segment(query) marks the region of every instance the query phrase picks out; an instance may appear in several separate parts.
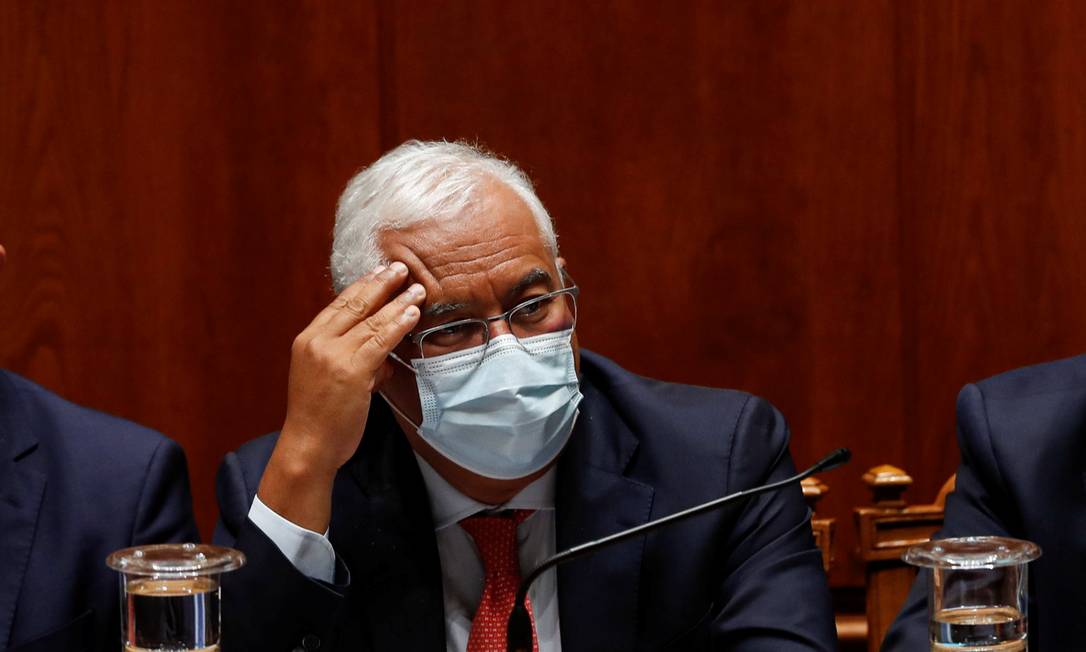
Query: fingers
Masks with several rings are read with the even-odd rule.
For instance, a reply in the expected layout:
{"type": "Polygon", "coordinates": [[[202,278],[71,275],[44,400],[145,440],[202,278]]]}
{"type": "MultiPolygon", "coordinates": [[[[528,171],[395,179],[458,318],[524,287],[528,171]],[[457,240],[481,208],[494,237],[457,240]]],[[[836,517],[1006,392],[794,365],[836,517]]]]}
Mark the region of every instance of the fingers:
{"type": "Polygon", "coordinates": [[[389,300],[397,288],[402,286],[407,277],[407,268],[402,262],[394,262],[387,268],[375,270],[347,288],[323,311],[326,316],[320,327],[323,332],[334,336],[343,334],[362,321],[377,313],[389,300]]]}
{"type": "Polygon", "coordinates": [[[326,306],[316,315],[307,328],[307,330],[323,326],[340,310],[345,302],[344,296],[351,296],[358,291],[364,285],[373,281],[377,275],[386,270],[387,266],[381,265],[372,270],[358,279],[346,288],[331,302],[326,306]]]}
{"type": "Polygon", "coordinates": [[[419,306],[425,298],[425,289],[417,282],[370,317],[354,326],[344,337],[356,345],[355,363],[373,371],[378,371],[389,354],[418,323],[420,316],[419,306]]]}

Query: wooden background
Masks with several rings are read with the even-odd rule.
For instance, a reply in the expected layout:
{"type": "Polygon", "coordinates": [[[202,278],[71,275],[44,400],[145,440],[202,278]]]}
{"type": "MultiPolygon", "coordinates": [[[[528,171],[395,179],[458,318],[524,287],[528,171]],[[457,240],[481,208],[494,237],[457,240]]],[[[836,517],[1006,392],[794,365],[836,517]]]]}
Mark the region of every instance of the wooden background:
{"type": "Polygon", "coordinates": [[[850,509],[868,498],[858,476],[878,462],[901,464],[916,477],[912,500],[928,500],[957,465],[953,404],[961,384],[1012,367],[1086,350],[1086,183],[1085,3],[966,1],[527,2],[45,3],[0,2],[0,240],[10,251],[0,282],[0,363],[75,400],[152,426],[180,440],[189,456],[199,521],[206,533],[214,520],[213,473],[223,453],[281,423],[290,341],[330,296],[327,259],[335,198],[353,171],[408,137],[475,139],[523,164],[558,223],[561,246],[582,288],[581,342],[640,373],[670,380],[747,389],[770,398],[791,420],[796,463],[807,464],[837,445],[853,447],[854,464],[823,479],[833,487],[823,509],[841,520],[835,586],[859,585],[850,509]]]}

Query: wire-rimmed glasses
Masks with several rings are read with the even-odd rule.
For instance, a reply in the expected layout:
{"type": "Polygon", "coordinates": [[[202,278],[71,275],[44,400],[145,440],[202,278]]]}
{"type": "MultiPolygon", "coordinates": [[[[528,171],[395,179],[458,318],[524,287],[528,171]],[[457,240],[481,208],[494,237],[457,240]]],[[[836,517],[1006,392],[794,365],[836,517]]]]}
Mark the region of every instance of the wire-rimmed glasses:
{"type": "Polygon", "coordinates": [[[407,336],[407,340],[415,344],[424,359],[437,357],[475,347],[488,345],[490,340],[490,322],[505,321],[511,333],[519,340],[574,328],[577,316],[576,297],[580,291],[576,285],[531,298],[518,304],[504,313],[486,318],[471,318],[458,320],[426,329],[407,336]]]}

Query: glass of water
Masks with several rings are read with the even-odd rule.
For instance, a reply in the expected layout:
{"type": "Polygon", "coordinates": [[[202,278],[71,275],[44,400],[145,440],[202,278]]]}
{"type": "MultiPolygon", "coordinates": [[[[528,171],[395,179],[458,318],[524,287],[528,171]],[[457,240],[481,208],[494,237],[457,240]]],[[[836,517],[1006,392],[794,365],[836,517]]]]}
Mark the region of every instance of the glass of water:
{"type": "Polygon", "coordinates": [[[907,563],[920,567],[920,572],[926,575],[929,588],[929,628],[932,652],[956,651],[963,652],[1023,652],[1028,650],[1027,603],[1028,597],[1027,564],[1041,556],[1040,547],[1028,541],[1001,537],[984,536],[935,540],[909,548],[902,557],[907,563]]]}
{"type": "Polygon", "coordinates": [[[186,543],[142,546],[115,551],[106,559],[107,565],[121,573],[122,624],[123,651],[130,652],[220,651],[220,574],[240,568],[245,562],[244,554],[236,550],[216,546],[186,543]]]}

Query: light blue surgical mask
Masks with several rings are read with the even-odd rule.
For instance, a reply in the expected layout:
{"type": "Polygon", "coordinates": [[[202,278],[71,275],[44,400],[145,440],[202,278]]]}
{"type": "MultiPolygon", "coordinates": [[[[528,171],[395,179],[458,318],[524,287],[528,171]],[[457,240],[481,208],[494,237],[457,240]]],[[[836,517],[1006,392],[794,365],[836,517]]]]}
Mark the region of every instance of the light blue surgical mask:
{"type": "MultiPolygon", "coordinates": [[[[571,343],[571,329],[519,340],[511,334],[495,337],[488,344],[432,358],[412,359],[409,365],[393,353],[393,358],[415,373],[423,415],[422,425],[415,425],[419,436],[438,452],[457,465],[480,476],[503,480],[523,478],[543,469],[558,456],[571,435],[581,398],[571,343]]],[[[408,422],[415,424],[385,397],[390,406],[408,422]]]]}

